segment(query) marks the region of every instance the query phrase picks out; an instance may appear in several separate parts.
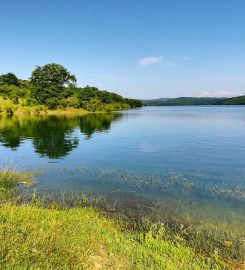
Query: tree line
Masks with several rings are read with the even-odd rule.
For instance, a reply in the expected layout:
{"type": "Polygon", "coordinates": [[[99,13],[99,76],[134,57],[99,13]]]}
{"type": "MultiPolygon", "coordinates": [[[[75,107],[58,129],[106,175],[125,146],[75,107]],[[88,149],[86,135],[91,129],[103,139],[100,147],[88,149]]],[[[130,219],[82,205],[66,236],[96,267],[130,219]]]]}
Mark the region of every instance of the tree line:
{"type": "Polygon", "coordinates": [[[76,85],[77,78],[64,67],[58,64],[53,63],[51,64],[47,64],[43,66],[37,66],[33,71],[30,78],[26,80],[19,79],[15,74],[11,73],[0,75],[0,95],[5,99],[10,99],[15,104],[19,104],[22,106],[34,106],[41,105],[45,106],[49,109],[59,109],[71,107],[76,108],[82,108],[86,110],[94,112],[97,111],[106,111],[119,110],[140,107],[143,105],[141,100],[125,98],[115,93],[104,90],[100,90],[95,87],[88,86],[81,88],[76,85]]]}

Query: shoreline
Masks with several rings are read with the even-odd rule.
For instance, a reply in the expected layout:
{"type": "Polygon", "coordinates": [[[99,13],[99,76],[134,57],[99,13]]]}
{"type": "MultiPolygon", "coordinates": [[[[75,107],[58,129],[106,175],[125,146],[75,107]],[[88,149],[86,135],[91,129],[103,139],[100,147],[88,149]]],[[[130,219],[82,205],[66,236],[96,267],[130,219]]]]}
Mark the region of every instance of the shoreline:
{"type": "Polygon", "coordinates": [[[82,108],[76,109],[77,108],[58,109],[53,110],[47,109],[40,109],[33,107],[21,107],[14,110],[10,113],[3,111],[1,112],[0,110],[0,115],[5,116],[13,115],[14,116],[43,116],[58,115],[56,116],[63,115],[86,115],[92,113],[82,108]]]}
{"type": "MultiPolygon", "coordinates": [[[[0,213],[0,239],[6,250],[7,254],[13,250],[18,258],[15,266],[22,266],[23,257],[21,251],[23,245],[28,247],[27,257],[26,264],[36,267],[45,263],[31,251],[34,249],[40,251],[39,255],[54,261],[48,267],[52,267],[56,262],[62,268],[63,263],[62,253],[66,261],[74,260],[74,253],[70,254],[68,250],[72,247],[79,250],[77,260],[83,259],[86,263],[90,263],[90,257],[98,253],[101,246],[107,255],[104,267],[109,267],[105,269],[111,269],[107,264],[116,258],[125,258],[129,267],[112,269],[201,269],[240,269],[242,258],[243,239],[236,239],[229,235],[217,230],[211,231],[202,231],[182,225],[173,226],[166,223],[155,223],[145,220],[134,220],[119,212],[108,212],[97,198],[91,201],[87,196],[73,197],[69,198],[62,196],[55,200],[51,197],[43,197],[34,192],[27,197],[22,195],[23,191],[21,187],[35,183],[35,173],[18,172],[8,167],[0,171],[0,213]],[[84,241],[90,243],[85,251],[81,251],[81,244],[84,245],[84,241]],[[49,239],[53,236],[53,241],[43,242],[43,237],[49,239]],[[153,262],[161,268],[151,268],[153,262]],[[25,238],[21,232],[26,229],[25,238]],[[87,257],[87,249],[91,251],[87,257]],[[51,247],[52,251],[46,253],[51,247]],[[92,236],[96,234],[96,239],[92,236]],[[62,259],[57,260],[57,256],[62,259]],[[6,231],[4,235],[1,232],[6,231]],[[33,260],[27,259],[32,257],[33,260]],[[84,239],[79,241],[76,239],[84,239]]],[[[6,258],[2,258],[0,253],[0,260],[10,264],[14,262],[6,258]]],[[[91,269],[86,264],[85,269],[91,269]]],[[[115,261],[115,266],[119,263],[115,261]]]]}

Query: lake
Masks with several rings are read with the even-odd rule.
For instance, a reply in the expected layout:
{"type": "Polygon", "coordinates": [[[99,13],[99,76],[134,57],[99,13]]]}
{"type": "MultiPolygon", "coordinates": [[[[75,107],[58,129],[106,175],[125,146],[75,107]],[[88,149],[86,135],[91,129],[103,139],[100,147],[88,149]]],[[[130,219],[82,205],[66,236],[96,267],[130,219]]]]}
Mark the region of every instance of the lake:
{"type": "Polygon", "coordinates": [[[119,209],[131,217],[144,217],[154,220],[190,224],[202,228],[218,228],[242,234],[245,222],[244,204],[245,200],[245,106],[188,106],[184,107],[145,107],[141,109],[118,112],[111,114],[91,114],[83,116],[14,116],[8,117],[0,116],[0,166],[11,165],[20,170],[31,171],[42,171],[42,174],[37,175],[38,183],[34,188],[42,194],[59,194],[65,191],[70,192],[82,193],[88,196],[100,196],[110,210],[119,209]]]}

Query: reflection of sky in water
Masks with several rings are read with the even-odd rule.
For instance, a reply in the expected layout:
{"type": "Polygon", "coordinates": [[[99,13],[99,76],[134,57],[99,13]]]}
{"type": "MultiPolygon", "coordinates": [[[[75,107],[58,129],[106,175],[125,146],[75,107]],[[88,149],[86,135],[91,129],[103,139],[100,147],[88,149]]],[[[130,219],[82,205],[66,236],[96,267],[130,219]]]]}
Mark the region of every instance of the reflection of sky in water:
{"type": "Polygon", "coordinates": [[[145,143],[143,143],[139,145],[139,151],[143,153],[152,153],[159,152],[160,149],[161,148],[156,145],[148,143],[149,144],[145,143]]]}
{"type": "Polygon", "coordinates": [[[226,193],[236,187],[242,187],[244,191],[245,179],[245,107],[222,107],[207,107],[150,107],[137,110],[128,111],[115,115],[92,115],[84,117],[56,118],[29,117],[8,119],[0,117],[0,163],[12,163],[21,168],[34,170],[40,169],[45,172],[40,178],[39,190],[45,190],[59,191],[65,189],[109,195],[127,208],[136,201],[143,200],[146,206],[150,201],[150,209],[157,215],[165,211],[169,219],[190,219],[203,224],[208,220],[213,224],[230,224],[233,228],[240,226],[244,220],[243,202],[226,193]],[[195,190],[186,192],[179,191],[177,187],[170,190],[161,190],[147,186],[137,186],[131,181],[124,181],[115,175],[101,179],[92,172],[97,170],[113,170],[119,174],[138,175],[145,178],[141,175],[161,176],[163,181],[170,175],[183,175],[191,183],[195,183],[195,190]],[[216,184],[221,194],[215,197],[209,192],[216,184]],[[82,175],[78,170],[84,167],[89,169],[82,175]],[[212,206],[216,209],[212,214],[212,206]]]}

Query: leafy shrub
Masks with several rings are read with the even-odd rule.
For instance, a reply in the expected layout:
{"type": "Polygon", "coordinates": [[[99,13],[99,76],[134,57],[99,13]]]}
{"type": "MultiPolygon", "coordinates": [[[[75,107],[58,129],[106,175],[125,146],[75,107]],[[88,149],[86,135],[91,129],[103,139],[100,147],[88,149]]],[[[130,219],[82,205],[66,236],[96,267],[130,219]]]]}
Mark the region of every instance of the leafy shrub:
{"type": "Polygon", "coordinates": [[[70,97],[66,99],[62,99],[60,103],[61,107],[68,107],[79,108],[80,106],[80,104],[78,98],[74,96],[70,97]]]}
{"type": "Polygon", "coordinates": [[[13,96],[12,98],[13,104],[19,104],[19,101],[17,96],[13,96]]]}
{"type": "Polygon", "coordinates": [[[56,109],[57,107],[57,103],[58,103],[56,98],[49,98],[48,100],[47,98],[46,104],[49,109],[56,109]]]}
{"type": "Polygon", "coordinates": [[[19,81],[15,74],[11,73],[6,73],[8,74],[2,74],[0,77],[0,84],[13,85],[19,86],[17,85],[19,85],[19,81]]]}
{"type": "Polygon", "coordinates": [[[31,97],[30,99],[30,97],[22,101],[22,106],[33,106],[38,105],[38,101],[36,99],[31,97]]]}
{"type": "Polygon", "coordinates": [[[35,114],[39,114],[40,112],[45,111],[43,112],[47,111],[47,107],[46,107],[43,105],[36,105],[38,106],[34,106],[33,109],[35,114]]]}
{"type": "Polygon", "coordinates": [[[9,101],[4,102],[2,106],[2,111],[6,113],[6,114],[10,114],[10,115],[14,113],[15,109],[15,107],[12,101],[8,100],[9,101]]]}

